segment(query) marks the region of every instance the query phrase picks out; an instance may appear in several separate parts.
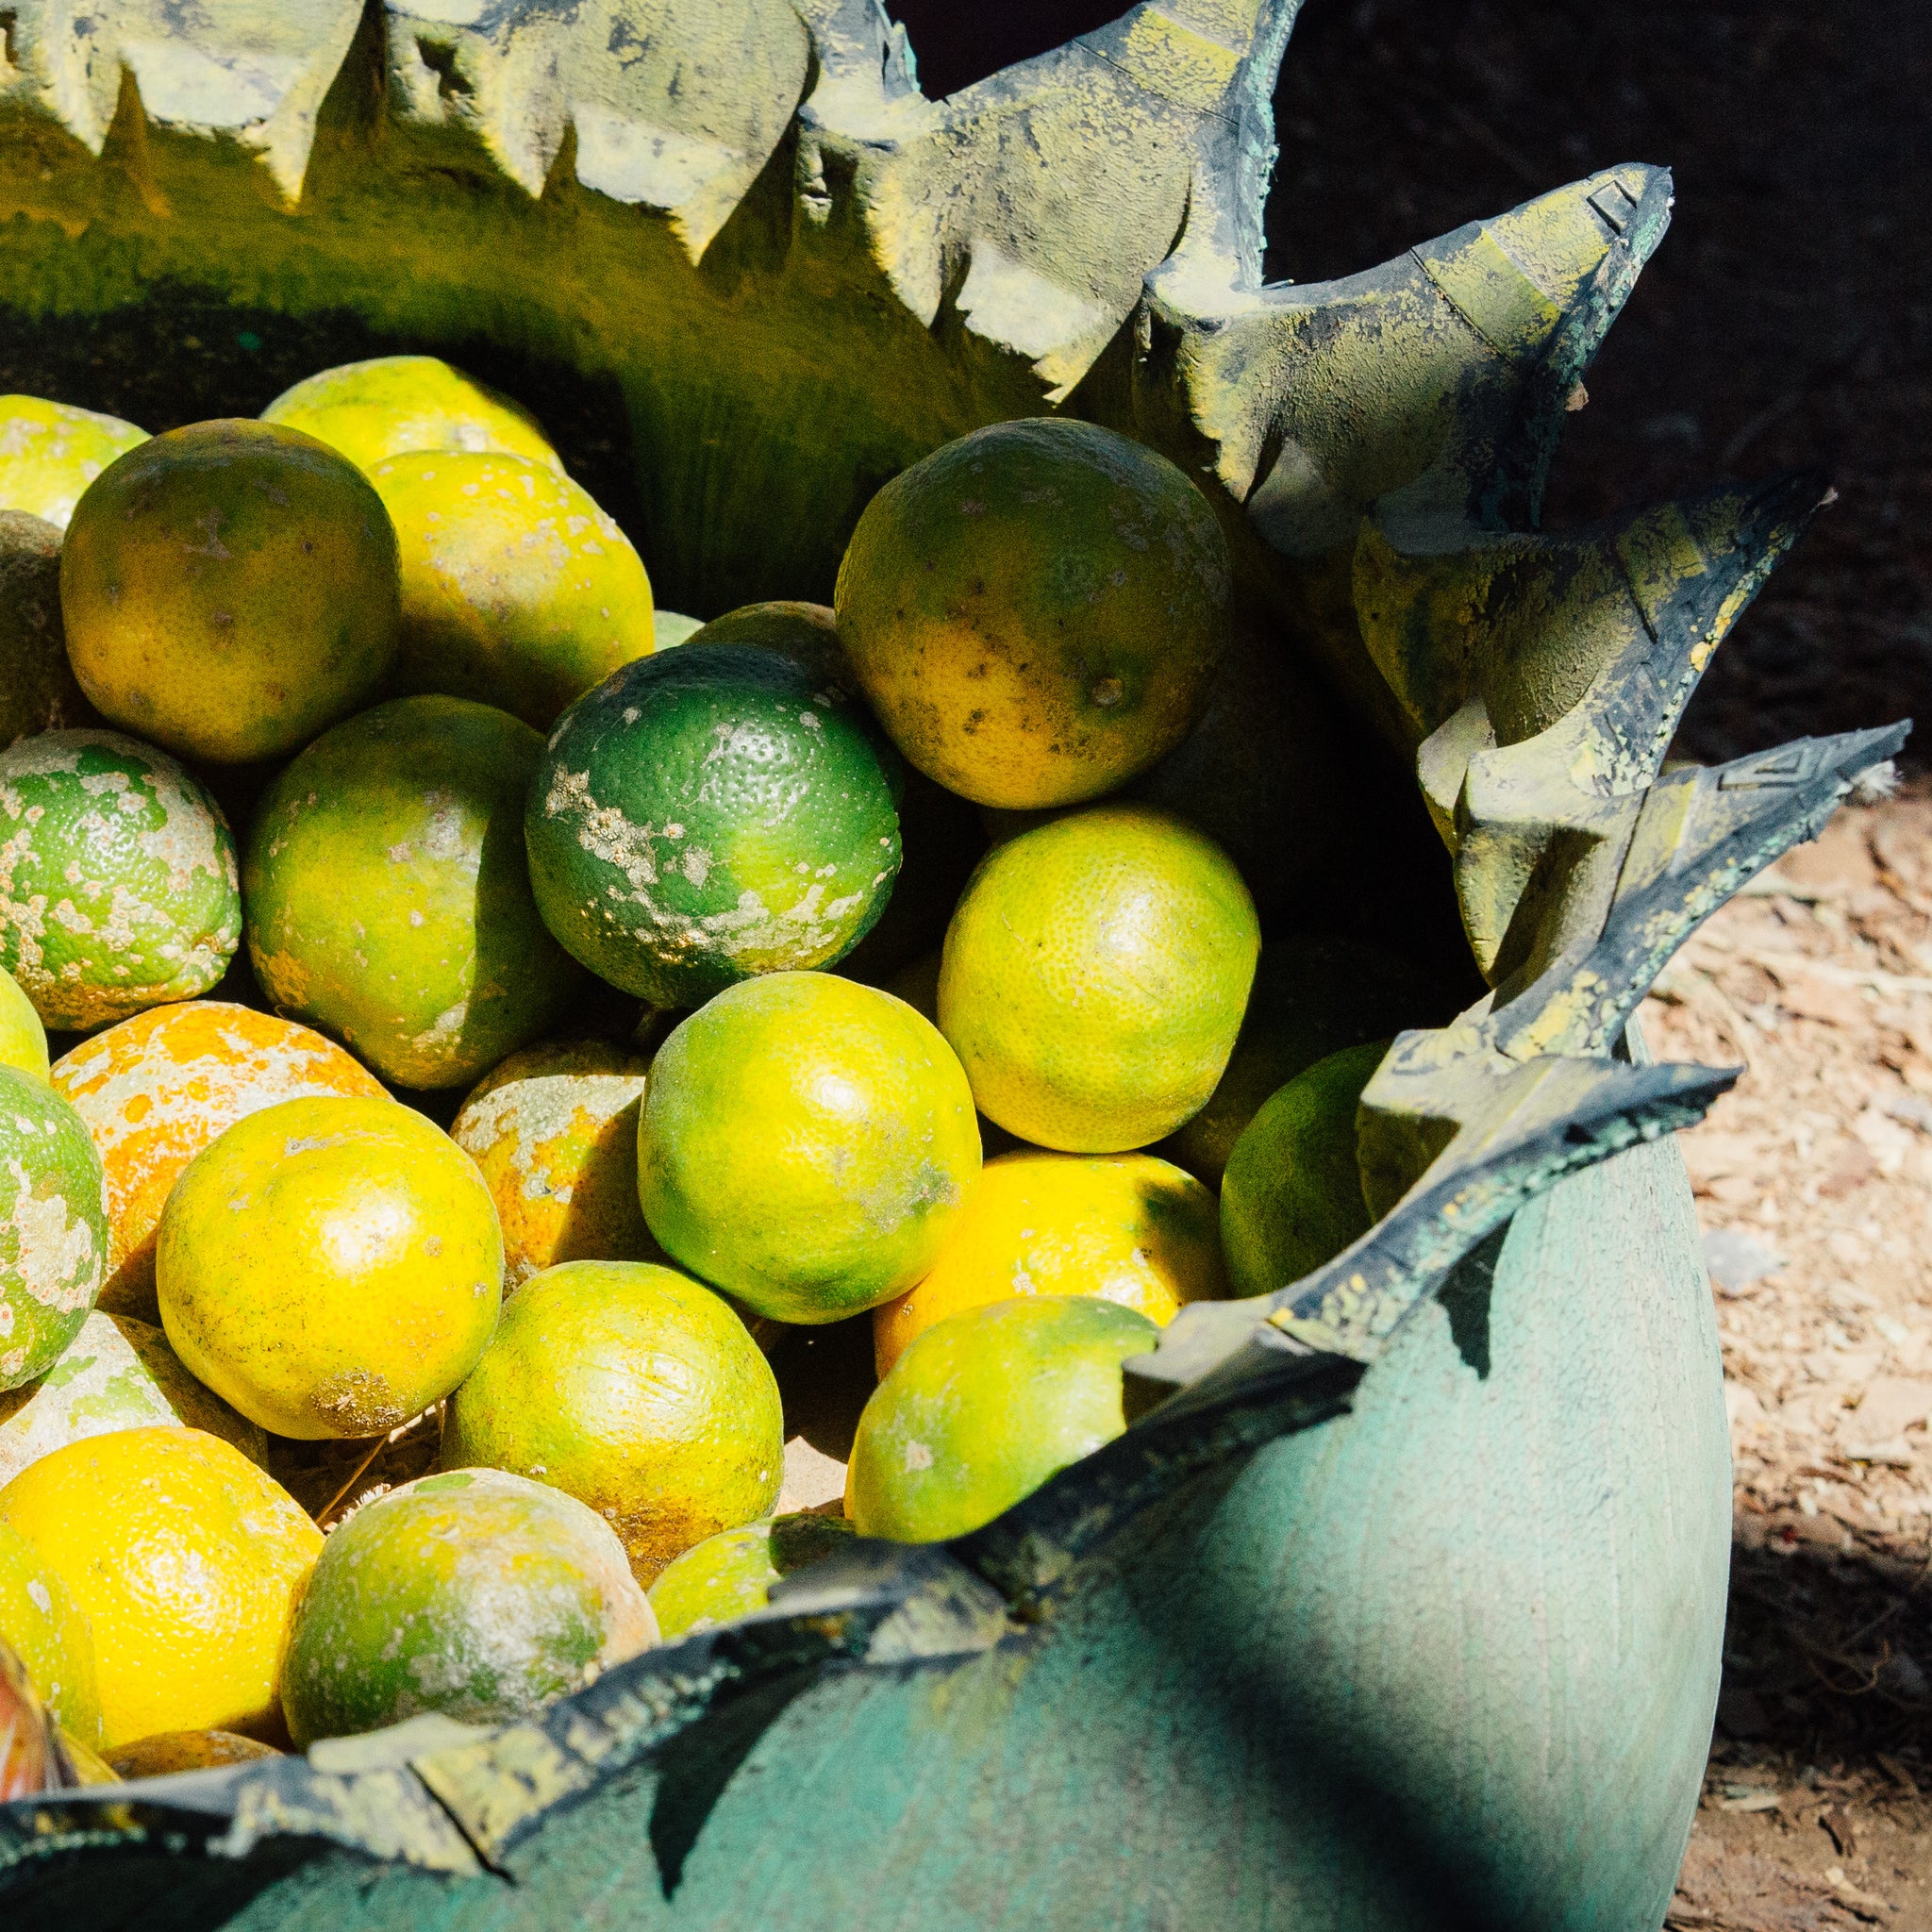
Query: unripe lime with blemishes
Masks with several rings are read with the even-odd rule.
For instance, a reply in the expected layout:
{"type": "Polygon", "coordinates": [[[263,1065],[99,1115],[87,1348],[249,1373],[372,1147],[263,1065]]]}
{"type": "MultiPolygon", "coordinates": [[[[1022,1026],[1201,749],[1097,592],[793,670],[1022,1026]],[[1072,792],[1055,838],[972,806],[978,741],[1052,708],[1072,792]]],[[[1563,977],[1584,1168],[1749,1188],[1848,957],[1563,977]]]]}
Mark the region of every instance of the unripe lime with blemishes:
{"type": "Polygon", "coordinates": [[[77,1113],[45,1081],[15,1068],[0,1066],[0,1391],[19,1387],[51,1370],[81,1328],[98,1295],[108,1255],[108,1200],[100,1159],[77,1113]]]}
{"type": "Polygon", "coordinates": [[[220,763],[285,756],[369,698],[389,670],[396,649],[398,612],[397,541],[380,499],[362,474],[338,452],[300,431],[229,418],[165,432],[116,460],[86,492],[69,526],[61,557],[61,597],[69,652],[82,690],[103,716],[180,753],[220,763]]]}
{"type": "Polygon", "coordinates": [[[225,821],[208,794],[167,755],[113,731],[77,730],[25,738],[0,754],[0,959],[49,1026],[81,1029],[98,1026],[153,1006],[195,997],[220,980],[241,939],[242,912],[234,843],[225,821]]]}
{"type": "Polygon", "coordinates": [[[18,1530],[0,1523],[0,1642],[13,1651],[25,1666],[34,1689],[59,1724],[85,1745],[97,1746],[102,1732],[96,1663],[91,1625],[60,1577],[18,1530]]]}
{"type": "Polygon", "coordinates": [[[535,419],[519,404],[440,358],[418,354],[364,359],[318,372],[285,390],[262,412],[262,421],[298,429],[332,446],[366,473],[387,458],[416,451],[499,452],[527,458],[559,472],[562,464],[535,419]]]}
{"type": "Polygon", "coordinates": [[[677,1026],[656,1057],[646,1094],[639,1141],[640,1190],[646,1220],[664,1248],[683,1266],[775,1321],[809,1324],[840,1320],[901,1293],[931,1267],[954,1229],[980,1167],[980,1143],[967,1078],[940,1032],[904,1001],[833,974],[796,973],[768,975],[721,994],[677,1026]]]}
{"type": "Polygon", "coordinates": [[[1248,890],[1224,852],[1185,822],[1150,807],[1105,805],[1054,819],[996,847],[981,861],[959,902],[945,938],[939,991],[940,1025],[965,1066],[979,1108],[1007,1130],[1036,1145],[1073,1152],[1113,1152],[1142,1146],[1172,1131],[1205,1104],[1228,1063],[1260,950],[1258,924],[1248,890]]]}
{"type": "Polygon", "coordinates": [[[497,1321],[503,1257],[494,1207],[473,1161],[424,1116],[391,1100],[308,1097],[286,1101],[239,1121],[192,1160],[168,1197],[156,1247],[158,1299],[168,1340],[190,1371],[241,1412],[276,1434],[300,1439],[368,1436],[392,1429],[457,1388],[480,1356],[497,1321]]]}
{"type": "Polygon", "coordinates": [[[694,1006],[725,988],[761,974],[830,965],[851,949],[882,913],[902,857],[892,787],[860,709],[784,653],[758,645],[693,643],[627,665],[572,707],[552,734],[530,791],[525,829],[533,888],[549,930],[578,958],[611,984],[662,1007],[694,1006]]]}
{"type": "Polygon", "coordinates": [[[716,1534],[685,1552],[663,1571],[649,1591],[663,1641],[711,1628],[767,1607],[773,1586],[786,1576],[839,1553],[854,1534],[852,1524],[841,1517],[796,1513],[762,1520],[716,1534]]]}
{"type": "Polygon", "coordinates": [[[609,1041],[593,1041],[540,1043],[508,1056],[471,1091],[451,1127],[452,1139],[475,1158],[495,1203],[505,1241],[505,1292],[557,1263],[580,1260],[646,1261],[662,1257],[642,1218],[637,1185],[637,1130],[648,1063],[643,1057],[609,1041]]]}
{"type": "Polygon", "coordinates": [[[848,1469],[846,1509],[859,1534],[907,1541],[936,1541],[980,1528],[1059,1471],[1124,1432],[1122,1363],[1155,1347],[1159,1330],[1144,1315],[1116,1303],[1090,1297],[1048,1296],[1000,1301],[954,1315],[917,1335],[870,1398],[860,1419],[848,1469]]]}
{"type": "Polygon", "coordinates": [[[308,1027],[227,1002],[200,999],[151,1009],[96,1034],[61,1057],[49,1077],[84,1121],[106,1170],[110,1220],[110,1250],[99,1307],[158,1323],[154,1274],[155,1237],[168,1194],[191,1160],[237,1120],[270,1105],[306,1095],[383,1098],[381,1084],[342,1049],[308,1027]]]}
{"type": "Polygon", "coordinates": [[[81,495],[114,460],[149,440],[147,432],[118,418],[36,397],[17,394],[0,397],[0,508],[28,513],[64,530],[81,495]]]}
{"type": "Polygon", "coordinates": [[[532,896],[521,833],[526,789],[543,753],[539,735],[507,712],[464,699],[425,695],[384,704],[329,731],[287,766],[265,794],[255,818],[242,869],[251,954],[258,980],[275,1006],[333,1034],[388,1080],[424,1090],[464,1085],[560,1020],[582,982],[579,971],[545,930],[532,896]]]}
{"type": "Polygon", "coordinates": [[[321,1738],[364,1733],[433,1710],[470,1723],[493,1724],[528,1716],[656,1641],[656,1621],[612,1532],[591,1510],[558,1490],[499,1471],[478,1469],[423,1477],[367,1503],[330,1535],[295,1618],[283,1674],[283,1699],[291,1735],[303,1747],[321,1738]]]}
{"type": "Polygon", "coordinates": [[[97,722],[75,677],[66,649],[59,605],[60,530],[49,522],[19,510],[0,509],[0,749],[38,732],[79,727],[97,722]]]}
{"type": "Polygon", "coordinates": [[[1071,419],[1030,419],[991,425],[945,445],[886,484],[864,509],[840,569],[835,595],[840,634],[876,710],[908,760],[946,787],[982,804],[1026,808],[1091,799],[1133,778],[1179,742],[1193,725],[1228,638],[1231,575],[1226,541],[1202,492],[1168,459],[1111,431],[1071,419]]]}
{"type": "Polygon", "coordinates": [[[406,454],[377,464],[369,475],[393,523],[401,551],[401,625],[393,689],[470,697],[500,707],[544,731],[569,705],[625,663],[654,651],[652,591],[643,565],[625,534],[580,485],[551,468],[520,456],[443,451],[406,454]]]}
{"type": "Polygon", "coordinates": [[[277,1679],[294,1604],[322,1547],[322,1535],[292,1497],[228,1443],[195,1429],[163,1426],[123,1430],[81,1440],[41,1458],[0,1489],[0,1524],[20,1532],[61,1580],[92,1626],[103,1722],[103,1747],[108,1750],[161,1730],[216,1727],[251,1733],[272,1730],[276,1719],[277,1679]]]}
{"type": "Polygon", "coordinates": [[[647,1584],[672,1558],[708,1536],[762,1515],[775,1503],[783,1477],[783,1412],[774,1375],[742,1322],[722,1297],[676,1270],[646,1263],[581,1261],[558,1266],[529,1279],[508,1303],[491,1345],[450,1402],[441,1452],[441,1466],[503,1468],[551,1484],[593,1508],[617,1533],[634,1572],[647,1584]]]}
{"type": "Polygon", "coordinates": [[[1267,1293],[1287,1286],[1328,1261],[1369,1230],[1373,1219],[1365,1203],[1357,1157],[1357,1112],[1362,1091],[1391,1043],[1385,1040],[1343,1050],[1316,1062],[1281,1088],[1261,1107],[1236,1141],[1221,1187],[1221,1224],[1229,1273],[1239,1295],[1267,1293]]]}

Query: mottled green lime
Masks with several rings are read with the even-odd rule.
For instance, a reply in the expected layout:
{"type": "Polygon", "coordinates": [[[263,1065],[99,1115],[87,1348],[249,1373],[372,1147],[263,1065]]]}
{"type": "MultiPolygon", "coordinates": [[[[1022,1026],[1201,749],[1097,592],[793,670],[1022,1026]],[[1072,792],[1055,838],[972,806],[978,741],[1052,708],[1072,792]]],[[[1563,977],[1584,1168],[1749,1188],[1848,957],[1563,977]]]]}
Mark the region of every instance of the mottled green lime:
{"type": "Polygon", "coordinates": [[[1221,1219],[1224,1252],[1237,1296],[1265,1293],[1291,1284],[1330,1259],[1369,1230],[1373,1221],[1364,1200],[1357,1159],[1356,1117],[1360,1094],[1391,1043],[1387,1039],[1334,1053],[1301,1073],[1269,1098],[1237,1140],[1221,1184],[1221,1219]]]}
{"type": "Polygon", "coordinates": [[[221,763],[285,756],[367,700],[388,672],[397,645],[397,540],[379,498],[360,471],[332,448],[294,429],[233,418],[193,425],[152,438],[110,465],[77,506],[61,552],[61,599],[68,648],[81,689],[103,716],[182,754],[221,763]]]}
{"type": "Polygon", "coordinates": [[[1076,420],[1032,418],[989,425],[937,450],[885,485],[865,508],[841,565],[834,596],[840,635],[880,717],[907,759],[941,784],[981,804],[1025,808],[1088,800],[1119,787],[1172,749],[1193,725],[1228,640],[1231,571],[1225,538],[1201,490],[1172,461],[1115,432],[1076,420]]]}
{"type": "Polygon", "coordinates": [[[1039,1488],[1048,1477],[1124,1432],[1121,1363],[1156,1346],[1160,1330],[1145,1315],[1091,1296],[1021,1297],[985,1305],[939,1322],[913,1339],[869,1400],[860,1418],[848,1468],[846,1509],[859,1534],[907,1541],[936,1541],[978,1528],[1039,1488]]]}
{"type": "Polygon", "coordinates": [[[1298,936],[1271,941],[1261,950],[1241,1030],[1226,1068],[1205,1106],[1162,1143],[1158,1151],[1211,1186],[1218,1185],[1236,1141],[1268,1097],[1317,1061],[1341,1049],[1391,1037],[1402,1030],[1440,1025],[1454,1014],[1455,999],[1443,995],[1418,966],[1383,947],[1347,938],[1298,936]]]}
{"type": "Polygon", "coordinates": [[[109,1247],[105,1170],[75,1109],[42,1080],[14,1068],[0,1066],[0,1391],[10,1390],[51,1370],[79,1330],[100,1291],[109,1247]]]}
{"type": "Polygon", "coordinates": [[[427,1090],[469,1083],[511,1051],[547,1031],[566,1012],[582,981],[576,967],[547,934],[532,898],[521,831],[525,791],[543,750],[537,732],[507,713],[465,699],[427,696],[395,700],[337,726],[291,761],[261,799],[242,867],[251,954],[261,986],[276,1008],[332,1033],[388,1080],[427,1090]]]}
{"type": "Polygon", "coordinates": [[[45,1029],[31,1002],[9,973],[0,968],[0,1065],[14,1067],[44,1079],[49,1076],[50,1059],[45,1029]]]}
{"type": "Polygon", "coordinates": [[[774,1375],[742,1322],[721,1296],[675,1270],[643,1262],[579,1261],[559,1264],[529,1278],[506,1306],[491,1345],[450,1402],[441,1453],[441,1466],[507,1469],[551,1484],[591,1507],[617,1533],[635,1574],[647,1582],[673,1558],[708,1536],[762,1515],[777,1500],[785,1445],[781,1402],[774,1375]]]}
{"type": "Polygon", "coordinates": [[[646,1222],[668,1254],[774,1321],[817,1324],[863,1311],[907,1290],[929,1270],[958,1222],[982,1158],[971,1091],[958,1059],[935,1027],[903,1000],[833,974],[793,973],[766,976],[720,995],[675,1028],[654,1061],[639,1132],[639,1187],[646,1222]]]}
{"type": "Polygon", "coordinates": [[[211,797],[168,756],[112,731],[76,730],[25,738],[0,754],[0,963],[18,982],[47,1026],[91,1030],[150,1007],[204,993],[221,978],[242,938],[242,910],[234,841],[211,797]]]}
{"type": "Polygon", "coordinates": [[[387,458],[413,451],[502,452],[528,458],[560,471],[561,463],[534,418],[519,404],[440,358],[420,355],[400,355],[360,360],[318,372],[285,390],[261,412],[263,421],[297,428],[331,445],[366,473],[387,458]]]}
{"type": "Polygon", "coordinates": [[[478,1724],[508,1722],[541,1708],[656,1641],[656,1620],[613,1533],[591,1509],[556,1489],[507,1473],[482,1469],[421,1477],[365,1505],[329,1535],[295,1616],[281,1680],[283,1708],[295,1743],[367,1732],[430,1711],[478,1724]]]}
{"type": "Polygon", "coordinates": [[[860,711],[784,653],[754,645],[691,643],[627,665],[571,708],[551,736],[530,793],[526,827],[532,884],[548,927],[572,953],[611,984],[664,1007],[694,1006],[727,987],[765,973],[826,966],[845,955],[881,914],[902,857],[892,790],[860,711]]]}
{"type": "Polygon", "coordinates": [[[75,727],[97,722],[76,681],[66,651],[59,602],[60,530],[49,522],[19,510],[0,509],[0,748],[36,732],[75,727]]]}
{"type": "Polygon", "coordinates": [[[498,706],[547,731],[564,708],[623,664],[654,650],[652,592],[644,566],[623,531],[578,483],[545,465],[512,454],[439,451],[406,454],[378,464],[369,475],[395,526],[401,559],[401,634],[391,689],[465,696],[498,706]]]}
{"type": "Polygon", "coordinates": [[[88,1748],[99,1747],[102,1726],[92,1629],[85,1612],[75,1604],[59,1575],[42,1559],[31,1542],[16,1529],[0,1523],[0,1641],[20,1658],[35,1690],[62,1727],[88,1748]]]}
{"type": "Polygon", "coordinates": [[[855,1532],[846,1518],[799,1513],[762,1520],[714,1535],[686,1552],[666,1568],[648,1592],[663,1641],[706,1630],[767,1607],[772,1587],[783,1577],[838,1552],[855,1532]]]}
{"type": "Polygon", "coordinates": [[[64,530],[82,493],[115,459],[149,439],[147,432],[118,418],[32,396],[15,394],[0,397],[0,505],[8,510],[25,512],[64,530]]]}

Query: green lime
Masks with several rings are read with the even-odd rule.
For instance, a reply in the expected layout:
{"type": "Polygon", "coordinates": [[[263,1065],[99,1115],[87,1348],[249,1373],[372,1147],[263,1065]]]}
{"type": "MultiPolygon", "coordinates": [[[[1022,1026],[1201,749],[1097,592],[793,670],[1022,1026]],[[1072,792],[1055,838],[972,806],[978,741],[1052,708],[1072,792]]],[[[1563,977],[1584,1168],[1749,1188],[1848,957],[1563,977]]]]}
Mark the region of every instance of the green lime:
{"type": "Polygon", "coordinates": [[[787,655],[762,646],[692,643],[628,664],[571,708],[551,736],[530,792],[526,829],[532,883],[546,923],[566,947],[608,982],[661,1007],[691,1006],[758,974],[829,965],[853,947],[882,912],[900,864],[900,839],[891,780],[870,739],[865,715],[787,655]]]}
{"type": "Polygon", "coordinates": [[[664,1570],[648,1592],[664,1641],[711,1628],[767,1607],[773,1585],[787,1575],[837,1553],[855,1532],[846,1518],[799,1513],[765,1519],[714,1535],[685,1552],[664,1570]]]}
{"type": "Polygon", "coordinates": [[[551,1484],[592,1507],[616,1531],[635,1573],[646,1582],[675,1557],[708,1536],[759,1516],[775,1503],[783,1477],[784,1436],[780,1396],[772,1370],[741,1321],[722,1297],[674,1269],[640,1262],[575,1261],[531,1276],[506,1304],[490,1347],[450,1402],[440,1458],[444,1469],[480,1466],[512,1471],[551,1484]]]}
{"type": "Polygon", "coordinates": [[[1222,1241],[1235,1293],[1241,1296],[1274,1291],[1298,1280],[1345,1249],[1372,1226],[1357,1163],[1356,1117],[1360,1094],[1391,1043],[1385,1039],[1329,1055],[1288,1082],[1262,1106],[1236,1141],[1221,1186],[1222,1241]]]}
{"type": "Polygon", "coordinates": [[[195,997],[220,981],[241,939],[242,912],[234,843],[225,821],[208,793],[168,756],[112,731],[77,729],[24,739],[0,754],[0,967],[13,974],[46,1025],[88,1030],[156,1005],[195,997]]]}
{"type": "Polygon", "coordinates": [[[859,1534],[906,1541],[935,1541],[978,1529],[1055,1474],[1124,1431],[1121,1363],[1156,1346],[1160,1330],[1146,1316],[1116,1303],[1087,1296],[1022,1297],[975,1307],[925,1328],[908,1343],[865,1406],[848,1468],[846,1508],[859,1534]]]}
{"type": "Polygon", "coordinates": [[[368,1732],[431,1711],[476,1724],[503,1723],[530,1714],[656,1641],[656,1620],[613,1533],[592,1510],[558,1490],[503,1472],[478,1469],[423,1477],[367,1503],[330,1533],[295,1614],[281,1678],[283,1707],[294,1742],[368,1732]]]}
{"type": "Polygon", "coordinates": [[[395,700],[337,726],[294,758],[265,793],[252,827],[243,871],[251,953],[258,978],[275,1008],[332,1033],[386,1079],[419,1090],[465,1085],[561,1019],[581,986],[577,968],[546,933],[533,899],[520,832],[525,791],[543,751],[537,732],[502,710],[457,697],[425,696],[395,700]]]}

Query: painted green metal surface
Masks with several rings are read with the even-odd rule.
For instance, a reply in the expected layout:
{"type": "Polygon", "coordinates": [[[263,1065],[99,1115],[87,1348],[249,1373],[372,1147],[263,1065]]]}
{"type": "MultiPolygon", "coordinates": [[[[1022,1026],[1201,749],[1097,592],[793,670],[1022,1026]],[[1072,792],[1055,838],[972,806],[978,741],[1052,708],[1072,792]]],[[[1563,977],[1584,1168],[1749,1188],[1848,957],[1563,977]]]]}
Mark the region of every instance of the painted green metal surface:
{"type": "Polygon", "coordinates": [[[1626,1058],[1624,1025],[1668,954],[1723,897],[1823,820],[1903,736],[1878,731],[1662,775],[1664,748],[1709,656],[1821,496],[1815,478],[1710,491],[1557,538],[1534,527],[1557,434],[1585,368],[1669,220],[1669,175],[1622,164],[1337,283],[1262,287],[1259,212],[1273,155],[1267,104],[1296,0],[1148,0],[1110,26],[939,104],[919,94],[907,47],[871,0],[104,1],[87,11],[25,0],[0,76],[0,325],[29,344],[79,321],[139,315],[156,348],[212,317],[245,353],[253,317],[286,318],[357,353],[484,345],[521,357],[541,415],[546,371],[618,398],[636,457],[639,533],[665,603],[706,615],[756,597],[824,594],[857,512],[886,475],[979,423],[1057,408],[1125,429],[1191,466],[1234,540],[1243,622],[1322,680],[1337,737],[1373,732],[1413,766],[1491,994],[1446,1029],[1404,1036],[1363,1097],[1364,1174],[1384,1218],[1354,1250],[1272,1297],[1190,1308],[1135,1370],[1136,1426],[976,1536],[939,1549],[866,1544],[784,1585],[766,1614],[638,1658],[532,1723],[471,1735],[434,1722],[263,1764],[0,1808],[0,1921],[12,1927],[907,1927],[1656,1930],[1689,1832],[1714,1706],[1729,1529],[1728,1459],[1717,1355],[1686,1180],[1667,1141],[1730,1076],[1626,1058]]]}

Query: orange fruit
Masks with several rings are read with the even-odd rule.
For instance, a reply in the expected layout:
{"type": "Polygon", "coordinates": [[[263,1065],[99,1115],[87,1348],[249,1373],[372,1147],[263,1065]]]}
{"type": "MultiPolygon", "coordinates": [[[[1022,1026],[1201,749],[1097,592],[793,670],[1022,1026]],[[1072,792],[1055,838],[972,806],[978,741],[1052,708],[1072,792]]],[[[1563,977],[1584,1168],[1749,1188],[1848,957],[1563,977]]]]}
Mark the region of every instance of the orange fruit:
{"type": "Polygon", "coordinates": [[[111,1242],[99,1307],[158,1322],[154,1270],[155,1238],[169,1192],[191,1160],[238,1120],[261,1108],[305,1095],[384,1098],[381,1085],[343,1050],[307,1027],[226,1002],[198,1001],[153,1008],[94,1035],[62,1057],[51,1072],[52,1082],[85,1122],[107,1173],[111,1242]]]}

